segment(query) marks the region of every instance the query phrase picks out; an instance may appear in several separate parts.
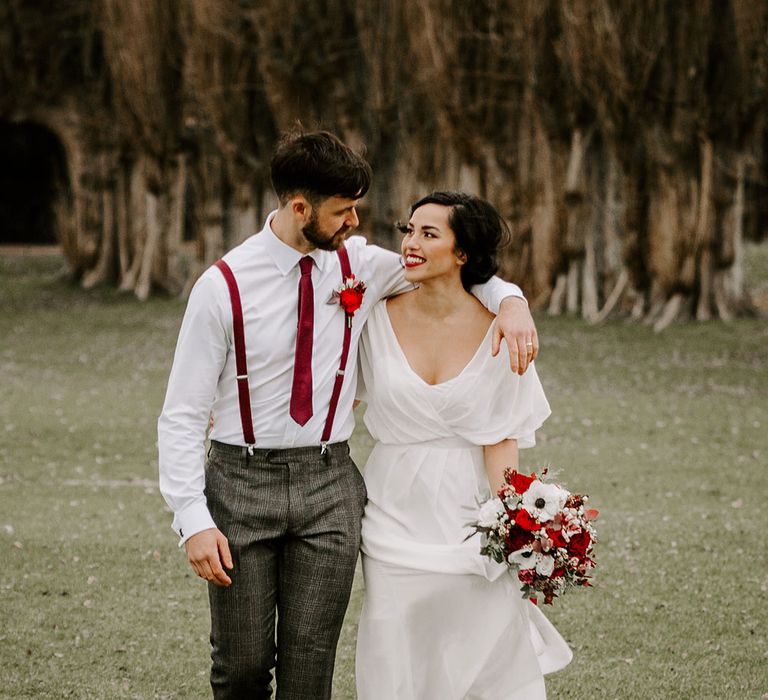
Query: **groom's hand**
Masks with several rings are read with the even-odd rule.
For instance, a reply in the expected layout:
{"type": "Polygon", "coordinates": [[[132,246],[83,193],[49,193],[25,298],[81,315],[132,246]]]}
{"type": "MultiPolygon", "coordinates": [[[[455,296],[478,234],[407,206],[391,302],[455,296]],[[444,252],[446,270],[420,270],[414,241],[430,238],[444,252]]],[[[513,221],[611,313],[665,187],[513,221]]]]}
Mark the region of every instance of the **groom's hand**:
{"type": "Polygon", "coordinates": [[[539,344],[535,325],[526,301],[519,297],[506,297],[501,303],[493,337],[492,352],[493,357],[498,354],[502,338],[506,341],[509,350],[510,364],[512,371],[522,376],[538,354],[539,344]]]}
{"type": "Polygon", "coordinates": [[[189,561],[193,569],[198,576],[210,582],[220,586],[229,586],[232,582],[223,567],[231,570],[234,567],[227,539],[218,528],[210,528],[195,534],[185,542],[185,546],[189,561]]]}

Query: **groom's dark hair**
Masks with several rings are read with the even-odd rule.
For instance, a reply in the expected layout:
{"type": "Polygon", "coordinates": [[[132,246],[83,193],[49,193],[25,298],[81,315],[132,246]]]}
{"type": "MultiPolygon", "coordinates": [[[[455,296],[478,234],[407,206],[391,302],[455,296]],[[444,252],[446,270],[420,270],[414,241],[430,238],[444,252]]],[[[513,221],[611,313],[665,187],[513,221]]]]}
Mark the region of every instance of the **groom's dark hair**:
{"type": "Polygon", "coordinates": [[[271,160],[270,168],[272,184],[282,206],[292,195],[301,194],[315,204],[333,195],[355,200],[363,197],[369,188],[372,176],[370,165],[336,136],[326,131],[292,132],[283,135],[271,160]]]}
{"type": "Polygon", "coordinates": [[[498,270],[498,249],[508,241],[510,234],[507,224],[492,205],[479,197],[465,193],[453,191],[435,191],[414,203],[411,208],[411,216],[421,206],[431,203],[449,207],[448,223],[455,236],[455,250],[466,255],[466,261],[460,270],[462,285],[467,291],[475,284],[487,282],[498,270]]]}

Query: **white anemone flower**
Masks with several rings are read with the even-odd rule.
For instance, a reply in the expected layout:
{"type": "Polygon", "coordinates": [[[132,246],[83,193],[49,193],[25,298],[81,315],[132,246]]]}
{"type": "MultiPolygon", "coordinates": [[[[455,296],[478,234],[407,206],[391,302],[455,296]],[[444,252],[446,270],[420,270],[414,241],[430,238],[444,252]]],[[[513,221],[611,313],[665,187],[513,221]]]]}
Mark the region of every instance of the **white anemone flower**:
{"type": "Polygon", "coordinates": [[[534,552],[530,546],[526,546],[508,555],[508,563],[516,565],[521,569],[533,569],[537,564],[537,560],[540,555],[534,552]]]}
{"type": "Polygon", "coordinates": [[[548,577],[554,572],[554,557],[540,553],[537,557],[536,566],[536,572],[543,576],[548,577]]]}
{"type": "Polygon", "coordinates": [[[552,573],[554,569],[554,557],[540,552],[534,551],[528,546],[509,554],[508,559],[509,563],[518,566],[519,569],[535,569],[536,573],[542,576],[549,577],[552,573]]]}
{"type": "Polygon", "coordinates": [[[481,527],[490,528],[494,527],[498,524],[499,518],[505,511],[504,506],[499,498],[495,497],[485,501],[480,507],[478,515],[478,525],[481,527]]]}
{"type": "Polygon", "coordinates": [[[541,523],[550,521],[564,506],[569,492],[553,484],[547,484],[535,479],[523,495],[522,502],[523,507],[534,517],[538,519],[541,523]]]}

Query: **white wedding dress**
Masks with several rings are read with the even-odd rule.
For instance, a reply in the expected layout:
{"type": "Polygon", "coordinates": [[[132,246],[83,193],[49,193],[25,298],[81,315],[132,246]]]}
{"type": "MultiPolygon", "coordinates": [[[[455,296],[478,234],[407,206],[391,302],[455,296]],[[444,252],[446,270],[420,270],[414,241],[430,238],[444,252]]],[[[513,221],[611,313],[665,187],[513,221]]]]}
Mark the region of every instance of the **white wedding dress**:
{"type": "Polygon", "coordinates": [[[489,495],[482,446],[516,437],[520,448],[534,445],[534,432],[551,413],[533,365],[521,378],[511,372],[506,350],[491,358],[491,330],[460,375],[437,385],[428,385],[410,367],[391,326],[385,302],[378,303],[367,323],[361,343],[361,395],[368,403],[364,421],[376,443],[364,470],[369,499],[363,520],[362,543],[365,595],[358,632],[356,670],[358,700],[538,700],[546,697],[542,674],[561,669],[571,660],[571,651],[564,640],[537,607],[521,596],[519,581],[506,567],[480,555],[479,535],[466,540],[469,522],[476,519],[479,502],[489,495]]]}

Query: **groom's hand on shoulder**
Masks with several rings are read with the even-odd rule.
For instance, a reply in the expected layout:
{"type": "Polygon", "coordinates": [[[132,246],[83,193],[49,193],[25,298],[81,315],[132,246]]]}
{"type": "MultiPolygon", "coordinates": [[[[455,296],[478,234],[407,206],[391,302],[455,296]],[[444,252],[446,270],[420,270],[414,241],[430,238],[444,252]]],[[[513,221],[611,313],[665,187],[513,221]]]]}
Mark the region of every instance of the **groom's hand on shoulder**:
{"type": "Polygon", "coordinates": [[[218,528],[210,528],[197,533],[188,539],[185,543],[185,547],[190,564],[198,576],[216,585],[223,586],[229,586],[232,582],[223,567],[232,570],[233,564],[227,539],[218,528]]]}
{"type": "Polygon", "coordinates": [[[539,345],[536,327],[526,301],[520,297],[507,297],[501,303],[493,336],[492,353],[494,357],[499,353],[502,337],[506,342],[509,350],[510,366],[512,371],[522,376],[538,354],[539,345]]]}

